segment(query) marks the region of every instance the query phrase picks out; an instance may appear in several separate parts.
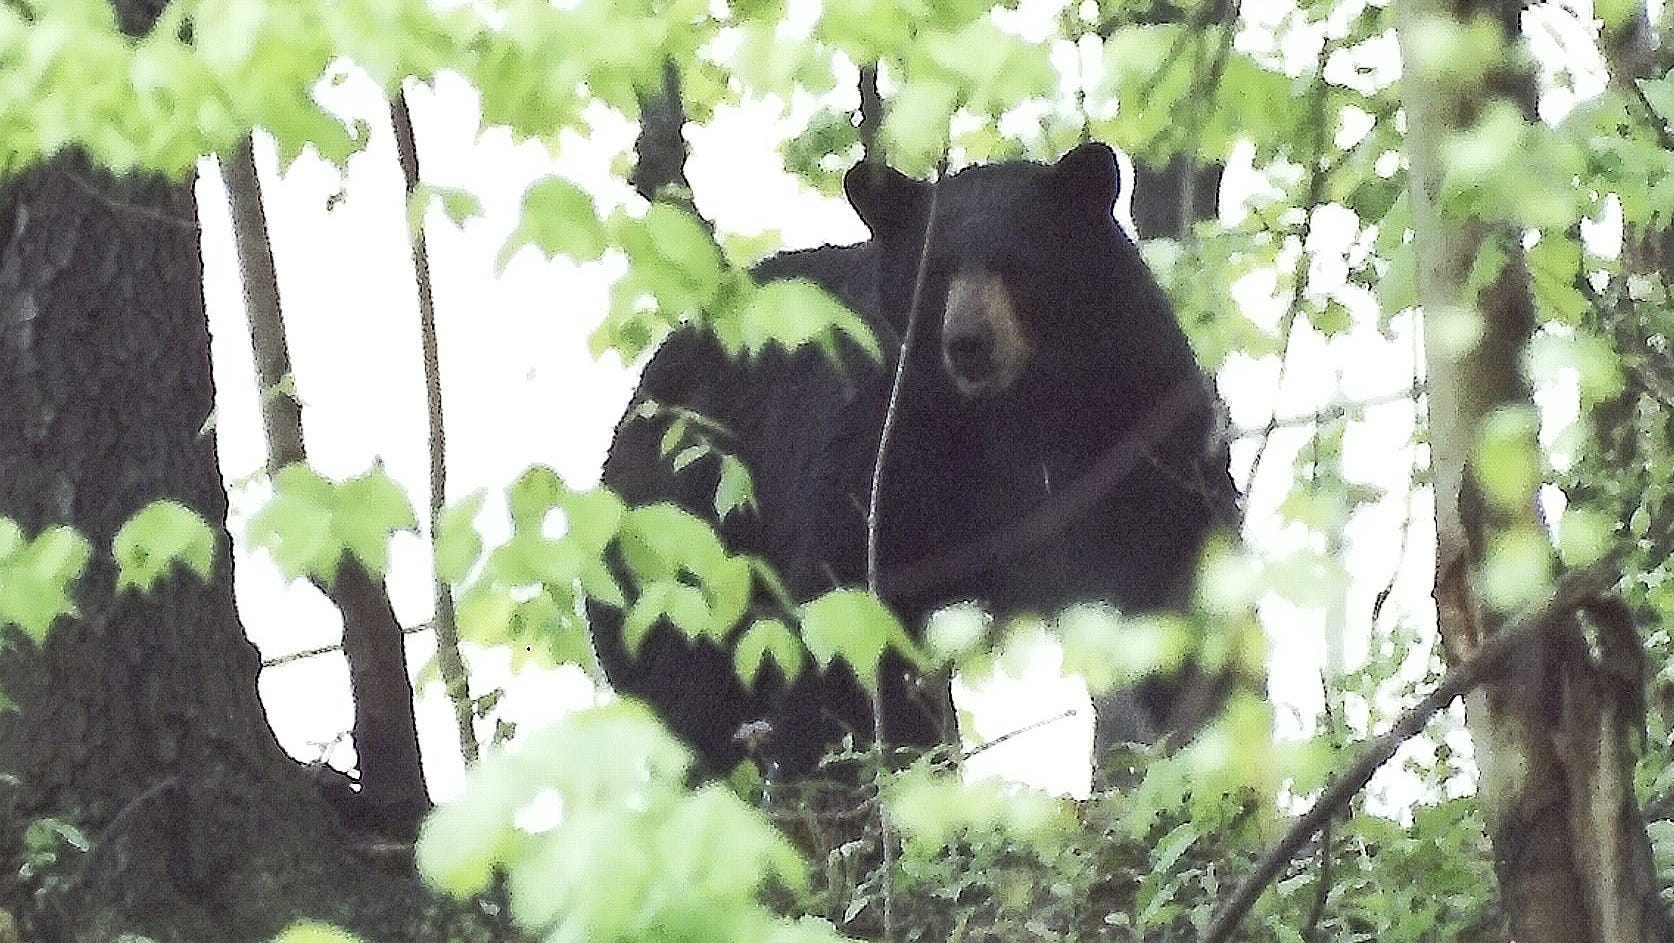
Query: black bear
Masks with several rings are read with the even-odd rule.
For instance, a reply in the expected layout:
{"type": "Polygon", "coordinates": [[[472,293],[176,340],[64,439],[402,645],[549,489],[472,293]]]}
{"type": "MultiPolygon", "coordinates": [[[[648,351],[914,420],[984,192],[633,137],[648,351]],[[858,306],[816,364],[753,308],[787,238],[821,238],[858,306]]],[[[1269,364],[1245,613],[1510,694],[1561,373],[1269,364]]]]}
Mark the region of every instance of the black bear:
{"type": "MultiPolygon", "coordinates": [[[[1196,362],[1166,297],[1112,214],[1122,178],[1114,152],[1097,143],[1079,146],[1053,165],[1013,162],[963,169],[932,186],[874,164],[855,167],[844,180],[847,197],[873,236],[862,244],[783,253],[759,266],[758,279],[807,278],[821,284],[866,319],[887,353],[881,365],[850,351],[837,362],[815,348],[733,360],[705,330],[679,330],[652,357],[606,461],[603,481],[631,504],[670,501],[713,521],[718,461],[702,460],[676,471],[661,449],[668,420],[636,408],[646,401],[689,408],[719,422],[729,449],[753,472],[757,507],[720,523],[733,548],[771,561],[796,600],[866,582],[867,520],[874,465],[903,337],[914,323],[879,490],[878,556],[883,596],[915,632],[932,610],[955,601],[978,599],[997,614],[1046,613],[1080,601],[1104,601],[1130,613],[1185,605],[1202,548],[1213,531],[1236,529],[1240,512],[1212,385],[1196,362]]],[[[769,676],[753,689],[737,680],[731,651],[659,623],[634,653],[623,642],[619,611],[591,607],[599,658],[616,690],[648,701],[697,752],[704,772],[724,772],[749,754],[779,779],[803,779],[845,734],[872,740],[871,699],[847,670],[805,671],[793,685],[769,676]]],[[[897,659],[883,671],[884,736],[891,745],[931,747],[950,735],[945,682],[920,680],[897,659]]],[[[1202,703],[1182,706],[1184,684],[1156,683],[1098,704],[1095,750],[1123,740],[1148,740],[1196,722],[1202,703]]]]}

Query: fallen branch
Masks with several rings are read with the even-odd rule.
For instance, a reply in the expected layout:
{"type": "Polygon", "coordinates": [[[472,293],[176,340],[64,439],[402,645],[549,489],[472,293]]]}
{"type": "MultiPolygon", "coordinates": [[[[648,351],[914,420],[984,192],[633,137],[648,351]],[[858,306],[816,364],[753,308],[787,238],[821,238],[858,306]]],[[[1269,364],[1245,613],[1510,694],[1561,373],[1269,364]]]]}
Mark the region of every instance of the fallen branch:
{"type": "Polygon", "coordinates": [[[1405,741],[1422,731],[1432,718],[1455,699],[1484,683],[1506,658],[1550,630],[1555,622],[1568,617],[1611,587],[1617,578],[1610,558],[1566,574],[1541,606],[1518,617],[1490,637],[1470,656],[1446,673],[1431,693],[1399,717],[1387,732],[1371,740],[1359,760],[1326,787],[1317,801],[1258,862],[1255,868],[1237,887],[1201,937],[1199,943],[1224,943],[1261,894],[1296,854],[1359,792],[1405,741]]]}

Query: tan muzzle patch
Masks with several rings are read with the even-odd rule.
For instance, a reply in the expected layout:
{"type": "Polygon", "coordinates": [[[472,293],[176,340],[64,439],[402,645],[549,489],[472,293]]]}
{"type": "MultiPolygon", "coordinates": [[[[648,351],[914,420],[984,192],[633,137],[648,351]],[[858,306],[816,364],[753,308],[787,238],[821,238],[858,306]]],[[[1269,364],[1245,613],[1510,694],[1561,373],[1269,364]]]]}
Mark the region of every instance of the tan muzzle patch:
{"type": "Polygon", "coordinates": [[[955,276],[948,289],[942,333],[942,360],[944,368],[961,394],[972,397],[997,394],[1009,388],[1022,373],[1033,351],[1012,297],[1000,277],[990,272],[976,271],[955,276]]]}

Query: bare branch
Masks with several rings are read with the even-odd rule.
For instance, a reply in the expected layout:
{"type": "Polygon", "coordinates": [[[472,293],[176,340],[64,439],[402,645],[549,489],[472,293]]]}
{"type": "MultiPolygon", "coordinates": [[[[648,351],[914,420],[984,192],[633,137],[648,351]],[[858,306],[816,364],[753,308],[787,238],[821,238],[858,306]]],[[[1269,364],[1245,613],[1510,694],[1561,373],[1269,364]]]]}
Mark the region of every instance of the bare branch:
{"type": "Polygon", "coordinates": [[[1350,418],[1372,407],[1408,400],[1413,400],[1424,393],[1423,382],[1418,382],[1409,387],[1361,399],[1340,401],[1311,412],[1287,417],[1275,417],[1262,427],[1237,427],[1228,432],[1231,439],[1238,440],[1269,435],[1276,430],[1315,426],[1350,418]]]}
{"type": "Polygon", "coordinates": [[[973,747],[963,753],[962,758],[966,760],[999,746],[1011,740],[1055,723],[1061,720],[1076,716],[1079,712],[1072,707],[1049,717],[1032,722],[1024,726],[1007,732],[991,740],[973,747]]]}
{"type": "MultiPolygon", "coordinates": [[[[947,170],[945,154],[931,187],[925,229],[904,331],[901,340],[872,474],[866,521],[867,541],[866,551],[868,588],[874,595],[883,596],[879,573],[879,534],[881,485],[892,435],[898,416],[900,399],[919,314],[929,262],[928,258],[935,234],[941,179],[947,170]]],[[[881,841],[885,879],[883,902],[883,935],[886,942],[895,940],[893,877],[895,856],[892,826],[888,817],[880,813],[881,841]]],[[[882,688],[881,682],[873,694],[874,743],[881,752],[885,749],[882,688]]]]}
{"type": "MultiPolygon", "coordinates": [[[[429,521],[432,540],[436,537],[446,498],[446,440],[432,282],[422,219],[410,234],[413,270],[418,297],[428,420],[429,486],[429,521]]],[[[474,726],[477,713],[469,692],[469,679],[460,647],[452,588],[437,576],[433,586],[438,666],[447,695],[452,702],[461,750],[467,763],[475,763],[481,752],[474,726]]],[[[412,121],[404,91],[398,90],[391,102],[391,116],[408,199],[412,199],[420,186],[419,163],[412,121]]]]}
{"type": "Polygon", "coordinates": [[[1423,730],[1433,716],[1458,698],[1486,681],[1511,656],[1562,625],[1563,621],[1610,589],[1616,579],[1614,562],[1608,559],[1564,575],[1544,603],[1512,621],[1490,637],[1469,657],[1447,672],[1429,695],[1399,717],[1388,731],[1368,742],[1360,758],[1326,787],[1317,801],[1263,857],[1229,897],[1200,939],[1200,943],[1224,943],[1262,892],[1278,876],[1294,855],[1364,788],[1376,771],[1392,758],[1400,745],[1423,730]]]}

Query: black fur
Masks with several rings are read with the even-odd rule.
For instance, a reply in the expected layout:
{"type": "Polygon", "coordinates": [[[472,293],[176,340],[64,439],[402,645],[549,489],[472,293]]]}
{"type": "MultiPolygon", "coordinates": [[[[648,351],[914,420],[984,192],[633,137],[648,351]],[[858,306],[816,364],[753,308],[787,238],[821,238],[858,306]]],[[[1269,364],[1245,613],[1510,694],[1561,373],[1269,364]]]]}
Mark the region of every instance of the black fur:
{"type": "MultiPolygon", "coordinates": [[[[1120,184],[1113,153],[1087,144],[1052,166],[1019,162],[965,169],[940,183],[920,312],[881,491],[880,560],[885,579],[1003,532],[1084,475],[1119,441],[1145,438],[1147,423],[1169,420],[1130,473],[1102,494],[1094,509],[1054,529],[1053,538],[888,599],[912,629],[939,605],[976,597],[1001,614],[1051,610],[1076,601],[1104,600],[1129,611],[1183,606],[1201,547],[1211,530],[1237,526],[1237,497],[1213,420],[1219,407],[1161,290],[1110,212],[1120,184]],[[1020,378],[1002,395],[962,398],[943,371],[938,339],[948,282],[955,274],[979,269],[995,274],[1007,285],[1034,351],[1020,378]],[[1157,417],[1157,403],[1186,387],[1186,415],[1157,417]]],[[[812,349],[735,362],[705,332],[684,330],[667,340],[647,367],[635,399],[687,406],[723,423],[732,434],[719,444],[740,456],[754,473],[758,510],[730,516],[721,529],[734,548],[772,561],[798,600],[865,582],[866,513],[872,469],[893,371],[848,350],[839,366],[812,349]]],[[[746,755],[734,734],[745,722],[766,721],[772,730],[756,758],[785,778],[804,777],[845,733],[871,739],[870,699],[845,669],[821,676],[811,670],[789,688],[772,678],[753,692],[736,680],[730,653],[708,644],[692,645],[672,626],[655,626],[636,657],[620,641],[620,613],[596,605],[591,611],[600,657],[615,688],[650,702],[698,752],[707,772],[725,771],[746,755]]],[[[861,166],[846,181],[850,199],[874,233],[867,243],[782,254],[759,267],[761,280],[800,277],[818,281],[866,318],[891,356],[905,331],[931,197],[930,187],[890,172],[861,166]]],[[[636,418],[631,408],[618,430],[603,477],[630,504],[671,501],[711,521],[718,464],[709,458],[677,473],[658,450],[666,422],[636,418]]],[[[893,744],[928,747],[949,735],[944,680],[920,685],[898,661],[885,670],[885,736],[893,744]]],[[[1102,740],[1154,736],[1172,727],[1166,685],[1127,705],[1149,717],[1101,718],[1102,740]]]]}

